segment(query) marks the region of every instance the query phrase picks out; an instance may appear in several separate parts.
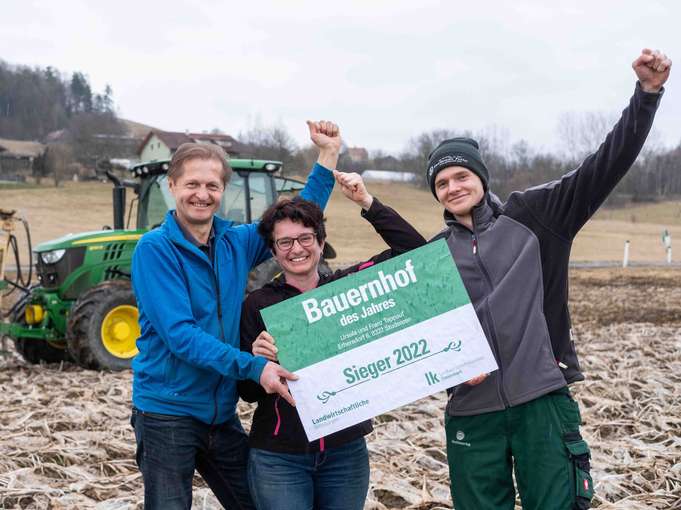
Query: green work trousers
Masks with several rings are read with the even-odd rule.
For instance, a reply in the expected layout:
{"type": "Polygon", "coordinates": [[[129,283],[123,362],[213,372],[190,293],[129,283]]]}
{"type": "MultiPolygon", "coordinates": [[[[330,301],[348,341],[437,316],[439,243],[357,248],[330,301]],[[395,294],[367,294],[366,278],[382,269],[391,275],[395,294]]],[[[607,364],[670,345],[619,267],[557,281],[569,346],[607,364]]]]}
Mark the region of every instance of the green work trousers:
{"type": "Polygon", "coordinates": [[[514,510],[515,492],[512,475],[514,470],[523,510],[574,510],[588,509],[593,495],[592,481],[590,475],[589,450],[579,431],[581,419],[578,405],[565,387],[526,403],[500,411],[471,416],[446,416],[447,451],[450,472],[452,496],[455,510],[514,510]]]}

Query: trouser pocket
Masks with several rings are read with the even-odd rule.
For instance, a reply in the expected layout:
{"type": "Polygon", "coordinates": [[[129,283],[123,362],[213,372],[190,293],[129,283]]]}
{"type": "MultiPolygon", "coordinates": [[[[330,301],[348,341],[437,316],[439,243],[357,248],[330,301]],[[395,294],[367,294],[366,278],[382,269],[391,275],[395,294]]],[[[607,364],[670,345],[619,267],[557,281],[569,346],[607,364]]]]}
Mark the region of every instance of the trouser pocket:
{"type": "Polygon", "coordinates": [[[590,451],[587,443],[583,440],[578,432],[569,432],[564,435],[565,443],[568,452],[568,456],[570,460],[575,493],[575,510],[584,510],[590,508],[590,503],[593,497],[593,488],[592,479],[590,473],[590,451]]]}

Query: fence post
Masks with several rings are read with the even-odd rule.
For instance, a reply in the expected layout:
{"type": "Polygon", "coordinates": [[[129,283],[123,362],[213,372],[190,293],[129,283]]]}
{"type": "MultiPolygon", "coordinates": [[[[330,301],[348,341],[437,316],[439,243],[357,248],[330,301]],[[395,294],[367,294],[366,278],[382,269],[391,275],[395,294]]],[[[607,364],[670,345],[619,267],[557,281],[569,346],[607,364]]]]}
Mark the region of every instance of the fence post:
{"type": "Polygon", "coordinates": [[[672,242],[670,233],[665,229],[662,235],[662,241],[666,251],[666,259],[668,264],[671,264],[672,260],[672,242]]]}
{"type": "Polygon", "coordinates": [[[628,267],[629,263],[629,255],[630,241],[626,239],[624,246],[624,251],[622,267],[624,268],[628,267]]]}

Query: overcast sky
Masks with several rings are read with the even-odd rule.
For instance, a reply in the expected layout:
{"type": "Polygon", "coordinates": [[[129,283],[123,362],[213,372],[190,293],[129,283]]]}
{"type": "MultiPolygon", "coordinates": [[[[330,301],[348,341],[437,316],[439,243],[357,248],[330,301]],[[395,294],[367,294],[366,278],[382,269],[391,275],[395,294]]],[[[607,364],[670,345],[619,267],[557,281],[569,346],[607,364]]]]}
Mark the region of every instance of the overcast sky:
{"type": "Polygon", "coordinates": [[[167,130],[200,131],[219,128],[234,136],[256,125],[283,124],[300,144],[308,142],[304,119],[332,119],[340,124],[346,143],[398,153],[412,136],[436,128],[480,131],[494,127],[514,141],[525,138],[535,149],[559,147],[557,124],[562,112],[617,112],[625,106],[636,82],[630,64],[643,47],[659,48],[677,61],[655,124],[659,143],[675,147],[681,140],[681,0],[502,1],[450,2],[421,1],[253,1],[247,2],[203,1],[65,1],[1,0],[0,5],[0,58],[10,63],[54,67],[69,73],[78,69],[88,75],[97,92],[111,84],[120,116],[167,130]]]}

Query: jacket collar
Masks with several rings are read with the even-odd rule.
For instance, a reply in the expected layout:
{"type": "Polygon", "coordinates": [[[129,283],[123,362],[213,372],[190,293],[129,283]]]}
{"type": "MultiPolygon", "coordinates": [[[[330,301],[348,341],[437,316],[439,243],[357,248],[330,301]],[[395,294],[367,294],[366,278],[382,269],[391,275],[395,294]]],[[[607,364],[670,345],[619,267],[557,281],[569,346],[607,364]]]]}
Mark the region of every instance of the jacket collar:
{"type": "MultiPolygon", "coordinates": [[[[164,221],[161,227],[166,235],[169,237],[172,242],[187,248],[193,248],[198,249],[184,234],[175,217],[174,210],[169,210],[166,214],[164,221]]],[[[213,217],[213,230],[215,238],[214,241],[215,241],[225,234],[232,226],[232,222],[224,220],[215,215],[213,217]]]]}
{"type": "MultiPolygon", "coordinates": [[[[289,292],[293,295],[301,294],[300,290],[286,282],[285,276],[283,272],[282,272],[269,282],[262,287],[274,289],[278,291],[283,291],[285,290],[289,292]]],[[[326,283],[330,280],[330,275],[325,273],[319,272],[319,280],[316,288],[326,283]]]]}
{"type": "MultiPolygon", "coordinates": [[[[499,213],[502,206],[501,202],[497,196],[490,192],[486,192],[481,202],[473,208],[472,213],[473,224],[475,231],[481,231],[485,230],[494,222],[495,218],[499,213]]],[[[457,221],[454,215],[445,209],[443,214],[446,225],[450,227],[457,226],[468,230],[469,229],[457,221]]]]}

